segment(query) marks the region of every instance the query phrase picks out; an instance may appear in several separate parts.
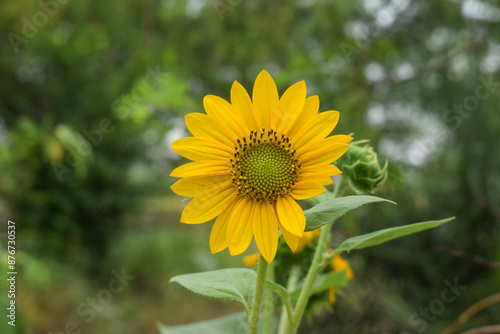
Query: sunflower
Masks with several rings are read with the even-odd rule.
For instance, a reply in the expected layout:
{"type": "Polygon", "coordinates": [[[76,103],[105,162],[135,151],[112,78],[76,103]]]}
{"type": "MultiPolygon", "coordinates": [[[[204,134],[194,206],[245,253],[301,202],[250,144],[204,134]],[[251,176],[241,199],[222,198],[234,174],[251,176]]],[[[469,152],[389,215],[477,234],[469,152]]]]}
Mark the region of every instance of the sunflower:
{"type": "Polygon", "coordinates": [[[333,183],[331,177],[342,172],[332,163],[346,152],[352,137],[345,135],[328,136],[338,123],[339,111],[327,111],[319,113],[319,100],[317,96],[306,97],[306,86],[303,80],[288,88],[280,98],[274,81],[266,71],[262,71],[255,80],[252,100],[241,84],[235,81],[231,87],[230,103],[220,97],[209,95],[204,98],[203,102],[206,113],[191,113],[185,116],[186,126],[193,136],[177,140],[171,145],[175,152],[192,161],[175,169],[170,176],[183,178],[170,187],[176,194],[192,198],[183,211],[180,222],[188,224],[200,224],[216,218],[210,236],[210,247],[213,254],[228,248],[231,255],[238,255],[246,250],[254,237],[260,252],[269,264],[275,258],[280,231],[289,247],[294,251],[298,246],[306,225],[305,216],[297,201],[317,196],[325,192],[324,186],[333,183]]]}

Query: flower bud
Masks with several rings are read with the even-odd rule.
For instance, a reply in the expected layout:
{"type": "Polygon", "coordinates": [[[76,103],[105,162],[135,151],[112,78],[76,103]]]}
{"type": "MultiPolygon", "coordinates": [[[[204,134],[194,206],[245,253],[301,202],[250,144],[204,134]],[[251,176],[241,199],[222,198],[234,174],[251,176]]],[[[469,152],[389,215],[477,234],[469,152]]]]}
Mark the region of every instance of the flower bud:
{"type": "Polygon", "coordinates": [[[387,160],[383,167],[380,164],[377,155],[373,148],[367,144],[368,140],[360,140],[362,141],[353,142],[345,154],[337,160],[336,165],[342,171],[344,176],[348,179],[350,185],[353,190],[359,193],[367,192],[371,192],[376,188],[382,185],[386,181],[388,163],[387,160]]]}

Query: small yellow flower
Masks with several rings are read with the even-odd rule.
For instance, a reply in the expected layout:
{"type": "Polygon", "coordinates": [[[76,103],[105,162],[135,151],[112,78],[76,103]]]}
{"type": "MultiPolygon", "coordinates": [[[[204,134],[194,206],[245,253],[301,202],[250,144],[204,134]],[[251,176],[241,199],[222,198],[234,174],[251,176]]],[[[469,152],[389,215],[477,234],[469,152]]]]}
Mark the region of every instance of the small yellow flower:
{"type": "Polygon", "coordinates": [[[231,103],[212,95],[206,96],[203,102],[206,113],[192,113],[185,116],[186,126],[193,136],[176,140],[171,147],[180,155],[193,161],[175,169],[170,176],[183,178],[170,187],[176,194],[193,198],[184,209],[180,221],[187,224],[200,224],[216,218],[210,237],[210,245],[212,254],[229,248],[231,255],[238,255],[246,250],[254,237],[260,252],[269,264],[275,258],[280,230],[291,250],[297,250],[306,225],[304,213],[296,201],[317,196],[325,192],[324,186],[333,183],[330,177],[341,173],[339,169],[331,164],[346,152],[352,137],[345,135],[329,136],[337,124],[339,117],[339,111],[326,111],[318,114],[319,100],[317,96],[306,97],[306,85],[302,80],[288,88],[280,98],[274,81],[266,71],[262,71],[256,79],[251,100],[245,89],[236,81],[231,88],[231,103]]]}
{"type": "Polygon", "coordinates": [[[346,270],[346,278],[349,280],[353,278],[354,277],[353,272],[348,262],[345,260],[339,255],[337,255],[331,260],[331,264],[333,269],[333,271],[341,271],[346,270]]]}
{"type": "MultiPolygon", "coordinates": [[[[336,271],[341,271],[345,270],[346,272],[346,277],[349,281],[350,280],[354,277],[353,272],[348,262],[345,260],[339,255],[336,255],[331,261],[331,265],[333,269],[334,273],[336,271]]],[[[331,287],[329,290],[329,299],[331,304],[333,304],[336,300],[336,287],[331,287]]],[[[330,253],[334,251],[330,249],[330,253]]]]}
{"type": "Polygon", "coordinates": [[[253,253],[249,255],[248,255],[243,258],[243,262],[245,266],[250,267],[252,267],[258,263],[259,253],[253,253]]]}

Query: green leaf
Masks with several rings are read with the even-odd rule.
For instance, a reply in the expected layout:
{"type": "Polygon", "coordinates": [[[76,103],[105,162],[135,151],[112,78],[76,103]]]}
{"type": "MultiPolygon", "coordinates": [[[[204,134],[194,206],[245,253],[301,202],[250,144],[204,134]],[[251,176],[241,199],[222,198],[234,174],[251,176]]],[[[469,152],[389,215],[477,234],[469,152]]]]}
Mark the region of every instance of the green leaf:
{"type": "Polygon", "coordinates": [[[272,281],[266,279],[265,284],[266,288],[268,288],[272,290],[278,294],[282,299],[289,318],[291,318],[293,314],[292,313],[292,309],[291,305],[290,296],[286,288],[272,281]]]}
{"type": "Polygon", "coordinates": [[[208,334],[230,334],[239,333],[243,334],[248,333],[247,317],[245,312],[240,312],[216,319],[189,324],[185,325],[171,326],[160,324],[157,325],[161,334],[201,334],[199,333],[208,334]]]}
{"type": "Polygon", "coordinates": [[[353,249],[360,249],[377,245],[387,242],[394,239],[432,228],[439,226],[456,218],[454,217],[441,220],[421,222],[397,227],[384,229],[370,233],[349,238],[343,241],[335,251],[332,257],[343,251],[349,251],[353,249]]]}
{"type": "MultiPolygon", "coordinates": [[[[347,284],[346,271],[342,270],[343,271],[338,271],[327,273],[322,274],[318,274],[314,282],[311,292],[311,294],[316,294],[326,290],[333,286],[344,286],[347,284]]],[[[297,299],[303,286],[303,281],[291,295],[293,299],[297,299]]]]}
{"type": "MultiPolygon", "coordinates": [[[[215,319],[183,325],[170,326],[158,323],[157,326],[161,334],[236,334],[247,334],[248,332],[247,316],[245,312],[241,312],[215,319]]],[[[277,328],[277,320],[275,316],[272,317],[271,328],[272,332],[275,332],[277,328]]],[[[263,318],[259,319],[258,334],[263,333],[263,318]]]]}
{"type": "Polygon", "coordinates": [[[252,297],[256,280],[256,272],[250,269],[238,268],[231,268],[205,272],[181,275],[173,277],[169,282],[176,282],[193,292],[208,297],[238,301],[244,304],[247,311],[252,297]]]}
{"type": "Polygon", "coordinates": [[[365,195],[357,195],[331,199],[324,202],[320,203],[309,209],[304,211],[306,218],[306,227],[305,231],[311,231],[316,229],[345,215],[348,212],[366,204],[378,202],[388,202],[394,204],[392,201],[378,197],[365,195]]]}
{"type": "Polygon", "coordinates": [[[331,272],[327,274],[319,274],[316,278],[311,291],[313,295],[314,294],[324,291],[328,289],[333,286],[343,286],[347,285],[346,270],[341,271],[331,272]]]}

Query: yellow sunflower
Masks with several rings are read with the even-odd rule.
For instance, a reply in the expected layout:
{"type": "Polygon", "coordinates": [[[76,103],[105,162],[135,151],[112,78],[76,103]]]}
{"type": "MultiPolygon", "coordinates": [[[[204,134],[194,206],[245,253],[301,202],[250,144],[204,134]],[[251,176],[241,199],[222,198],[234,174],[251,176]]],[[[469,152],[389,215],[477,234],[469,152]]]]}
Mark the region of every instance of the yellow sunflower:
{"type": "Polygon", "coordinates": [[[200,224],[216,218],[210,237],[210,247],[213,254],[228,248],[231,255],[238,255],[246,250],[254,237],[259,250],[268,263],[275,258],[280,230],[290,249],[295,250],[298,246],[306,225],[305,216],[297,201],[320,195],[326,191],[323,186],[333,183],[331,176],[342,173],[339,169],[330,164],[345,153],[352,138],[346,135],[337,135],[328,137],[337,124],[339,117],[339,111],[326,111],[318,114],[319,100],[317,96],[306,97],[306,86],[303,80],[288,88],[280,98],[274,81],[266,71],[262,71],[255,80],[252,100],[241,84],[235,81],[231,89],[231,103],[219,97],[208,94],[203,101],[205,113],[192,113],[185,116],[186,126],[193,136],[177,140],[171,145],[175,152],[192,161],[175,169],[170,176],[183,178],[170,187],[176,194],[193,198],[182,211],[181,222],[188,224],[200,224]]]}

